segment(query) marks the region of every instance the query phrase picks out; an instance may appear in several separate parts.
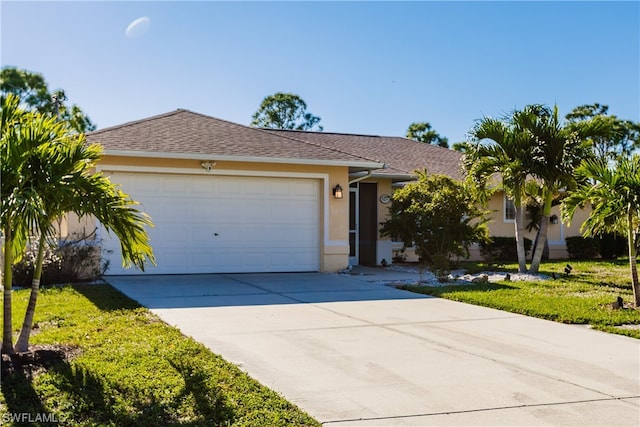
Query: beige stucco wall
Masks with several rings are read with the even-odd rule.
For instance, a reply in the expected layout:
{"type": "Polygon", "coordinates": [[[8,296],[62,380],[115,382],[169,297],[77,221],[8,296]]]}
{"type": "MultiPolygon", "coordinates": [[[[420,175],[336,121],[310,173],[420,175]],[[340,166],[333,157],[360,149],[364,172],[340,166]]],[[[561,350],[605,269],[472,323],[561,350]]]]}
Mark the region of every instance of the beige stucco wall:
{"type": "MultiPolygon", "coordinates": [[[[558,259],[567,258],[568,256],[564,239],[568,237],[581,235],[580,231],[580,227],[586,218],[588,217],[589,211],[585,209],[581,209],[577,211],[570,225],[561,221],[560,206],[553,206],[550,214],[558,217],[558,224],[549,224],[548,232],[549,256],[552,259],[558,259]]],[[[513,221],[505,221],[504,216],[504,192],[497,192],[489,201],[488,208],[492,213],[493,220],[488,224],[491,236],[515,236],[515,225],[513,221]]],[[[525,229],[525,237],[535,241],[536,234],[536,230],[527,233],[525,229]]]]}
{"type": "MultiPolygon", "coordinates": [[[[320,267],[322,271],[337,271],[348,267],[349,248],[348,237],[349,200],[348,195],[348,166],[330,166],[295,164],[218,161],[210,173],[201,168],[202,160],[183,159],[147,158],[111,156],[106,155],[97,169],[107,171],[114,169],[133,172],[193,174],[218,174],[223,175],[227,172],[241,176],[242,171],[258,175],[262,173],[272,177],[307,177],[318,180],[320,187],[320,243],[320,267]],[[343,199],[334,199],[332,189],[336,184],[340,184],[344,190],[345,195],[343,199]]],[[[69,234],[84,229],[91,230],[95,229],[95,220],[87,219],[80,221],[73,215],[69,215],[64,221],[63,227],[69,234]]]]}

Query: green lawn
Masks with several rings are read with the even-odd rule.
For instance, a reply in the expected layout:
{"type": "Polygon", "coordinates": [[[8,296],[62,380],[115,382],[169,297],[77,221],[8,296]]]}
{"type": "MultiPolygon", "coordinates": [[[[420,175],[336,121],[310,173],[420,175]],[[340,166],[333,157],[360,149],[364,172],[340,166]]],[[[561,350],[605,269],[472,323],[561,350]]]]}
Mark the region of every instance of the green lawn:
{"type": "MultiPolygon", "coordinates": [[[[38,328],[32,337],[31,344],[64,344],[78,353],[70,360],[58,360],[33,375],[13,374],[2,379],[0,402],[0,419],[6,421],[9,413],[47,414],[63,421],[60,425],[97,426],[149,426],[172,425],[201,426],[229,425],[238,426],[319,426],[319,423],[274,392],[263,386],[203,346],[162,322],[149,311],[107,285],[78,285],[44,289],[40,297],[36,317],[38,328]]],[[[14,291],[14,324],[16,331],[22,319],[28,296],[28,290],[14,291]]]]}
{"type": "MultiPolygon", "coordinates": [[[[554,273],[562,277],[555,280],[544,280],[532,282],[502,282],[483,285],[450,285],[439,287],[401,286],[402,289],[449,299],[570,324],[589,324],[596,329],[626,335],[640,339],[640,331],[620,327],[620,325],[640,324],[640,310],[629,308],[614,310],[610,304],[620,295],[627,304],[633,301],[633,296],[628,261],[619,259],[618,261],[546,261],[541,267],[540,273],[550,275],[554,273]],[[564,275],[564,268],[568,262],[574,268],[569,275],[564,275]]],[[[482,271],[485,267],[476,263],[463,263],[462,267],[474,272],[482,271]]],[[[494,270],[516,272],[517,264],[510,264],[494,270]]]]}

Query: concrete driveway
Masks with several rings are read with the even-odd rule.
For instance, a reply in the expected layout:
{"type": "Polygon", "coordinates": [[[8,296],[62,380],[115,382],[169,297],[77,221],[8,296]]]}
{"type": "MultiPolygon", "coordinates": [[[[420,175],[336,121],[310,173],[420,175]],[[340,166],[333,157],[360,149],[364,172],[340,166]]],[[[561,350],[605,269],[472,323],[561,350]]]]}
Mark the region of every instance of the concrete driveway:
{"type": "Polygon", "coordinates": [[[307,274],[236,274],[180,276],[108,277],[110,284],[149,308],[169,324],[208,346],[212,351],[237,364],[264,385],[276,390],[327,426],[388,426],[555,425],[589,426],[640,425],[640,342],[634,339],[465,304],[421,296],[381,285],[376,275],[350,276],[311,273],[307,274]]]}

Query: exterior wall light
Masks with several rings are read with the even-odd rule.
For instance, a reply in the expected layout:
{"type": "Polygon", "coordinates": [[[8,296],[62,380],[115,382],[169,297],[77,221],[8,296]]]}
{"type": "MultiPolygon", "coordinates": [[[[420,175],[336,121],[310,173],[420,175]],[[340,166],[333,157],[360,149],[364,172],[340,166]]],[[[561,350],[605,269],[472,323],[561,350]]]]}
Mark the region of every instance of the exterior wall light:
{"type": "Polygon", "coordinates": [[[201,167],[207,171],[211,171],[216,164],[216,162],[214,161],[207,161],[201,163],[201,167]]]}
{"type": "Polygon", "coordinates": [[[333,188],[333,194],[334,198],[338,199],[342,199],[343,197],[343,191],[342,187],[338,184],[333,188]]]}
{"type": "Polygon", "coordinates": [[[552,215],[550,218],[551,225],[552,224],[558,224],[559,220],[557,215],[552,215]]]}

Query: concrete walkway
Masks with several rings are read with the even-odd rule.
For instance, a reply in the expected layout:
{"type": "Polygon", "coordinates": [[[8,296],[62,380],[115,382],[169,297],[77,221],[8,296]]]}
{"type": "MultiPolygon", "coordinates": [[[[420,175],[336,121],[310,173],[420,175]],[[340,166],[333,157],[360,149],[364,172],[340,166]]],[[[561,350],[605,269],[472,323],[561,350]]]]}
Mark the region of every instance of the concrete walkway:
{"type": "Polygon", "coordinates": [[[109,283],[146,306],[167,322],[242,368],[261,383],[277,391],[327,426],[556,426],[640,426],[640,344],[639,340],[445,300],[425,297],[380,285],[377,280],[410,278],[406,273],[374,271],[354,276],[326,274],[242,274],[136,277],[132,276],[108,277],[109,283]]]}

